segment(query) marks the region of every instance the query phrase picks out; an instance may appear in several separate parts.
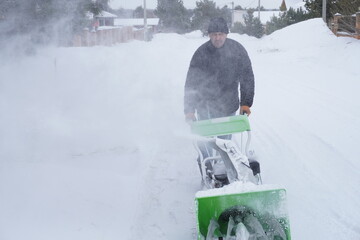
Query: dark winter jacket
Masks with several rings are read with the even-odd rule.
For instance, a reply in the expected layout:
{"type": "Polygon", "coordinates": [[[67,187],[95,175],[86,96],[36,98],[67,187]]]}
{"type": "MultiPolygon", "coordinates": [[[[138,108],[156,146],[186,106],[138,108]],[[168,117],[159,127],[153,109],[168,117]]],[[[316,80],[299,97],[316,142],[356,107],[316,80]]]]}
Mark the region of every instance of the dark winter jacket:
{"type": "Polygon", "coordinates": [[[215,48],[210,41],[206,42],[197,49],[192,58],[188,72],[185,85],[184,110],[184,114],[198,112],[198,115],[207,116],[209,112],[211,117],[227,116],[237,111],[240,105],[252,106],[254,94],[254,77],[252,69],[251,62],[245,49],[241,44],[234,40],[227,38],[224,44],[221,48],[215,48]],[[239,101],[239,82],[241,93],[241,101],[239,101]]]}

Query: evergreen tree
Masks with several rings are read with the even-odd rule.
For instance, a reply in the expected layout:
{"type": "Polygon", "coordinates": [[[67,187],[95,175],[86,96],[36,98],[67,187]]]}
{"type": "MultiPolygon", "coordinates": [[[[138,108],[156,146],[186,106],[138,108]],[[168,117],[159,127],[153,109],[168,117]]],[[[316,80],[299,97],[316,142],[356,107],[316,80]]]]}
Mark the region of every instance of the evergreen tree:
{"type": "Polygon", "coordinates": [[[133,17],[136,18],[143,18],[144,16],[144,10],[142,6],[138,6],[134,11],[133,13],[133,17]]]}
{"type": "MultiPolygon", "coordinates": [[[[318,18],[322,16],[322,0],[304,0],[305,4],[305,8],[309,13],[312,18],[318,18]]],[[[332,3],[333,2],[327,1],[326,11],[327,13],[326,19],[332,18],[331,17],[330,10],[332,3]]]]}
{"type": "Polygon", "coordinates": [[[190,19],[187,11],[183,4],[183,0],[158,0],[157,8],[156,8],[154,13],[160,18],[160,24],[164,31],[180,33],[184,33],[190,29],[190,19]]]}
{"type": "Polygon", "coordinates": [[[237,22],[235,23],[233,28],[230,30],[233,32],[242,34],[246,34],[250,36],[253,36],[257,38],[261,38],[263,36],[264,32],[264,28],[259,18],[255,18],[253,15],[253,11],[248,11],[248,13],[244,18],[244,20],[245,24],[244,24],[237,22]]]}
{"type": "Polygon", "coordinates": [[[216,8],[216,3],[210,0],[201,0],[196,2],[196,7],[194,10],[194,16],[193,14],[191,25],[192,23],[192,30],[201,30],[205,36],[207,34],[207,30],[208,24],[211,18],[216,17],[223,17],[227,22],[229,25],[231,22],[231,10],[226,6],[225,6],[221,9],[217,7],[216,8]]]}
{"type": "Polygon", "coordinates": [[[270,34],[277,30],[281,29],[287,26],[288,26],[288,22],[286,16],[286,12],[284,13],[280,13],[278,17],[275,16],[271,17],[270,22],[269,20],[266,24],[265,30],[265,34],[269,35],[270,34]]]}
{"type": "Polygon", "coordinates": [[[235,6],[234,10],[243,10],[243,9],[240,5],[236,5],[238,6],[235,6]]]}
{"type": "Polygon", "coordinates": [[[109,8],[108,4],[109,0],[82,0],[86,2],[85,7],[85,9],[94,14],[94,15],[98,15],[99,14],[103,11],[108,11],[109,9],[109,8]]]}
{"type": "Polygon", "coordinates": [[[360,11],[360,0],[336,0],[332,6],[330,10],[332,15],[339,13],[343,15],[352,15],[359,11],[360,11]]]}
{"type": "Polygon", "coordinates": [[[216,7],[216,3],[210,0],[203,0],[201,1],[197,1],[196,3],[196,7],[194,10],[194,15],[191,22],[193,31],[194,30],[200,30],[204,33],[206,33],[208,24],[211,18],[217,16],[218,12],[217,8],[216,7]]]}
{"type": "Polygon", "coordinates": [[[109,0],[94,0],[100,5],[102,10],[107,11],[111,10],[110,9],[109,2],[109,0]]]}
{"type": "MultiPolygon", "coordinates": [[[[354,14],[358,11],[359,11],[360,4],[360,0],[333,0],[331,1],[327,1],[326,10],[327,11],[326,15],[326,19],[330,19],[331,18],[337,13],[339,13],[343,15],[350,15],[354,14]]],[[[321,17],[322,15],[322,0],[304,0],[306,9],[312,17],[321,17]]]]}
{"type": "Polygon", "coordinates": [[[303,21],[308,20],[310,18],[309,14],[300,7],[295,10],[294,8],[290,8],[287,12],[286,15],[288,19],[289,17],[289,24],[297,23],[303,21]]]}
{"type": "Polygon", "coordinates": [[[219,16],[223,17],[225,19],[229,26],[231,25],[232,21],[232,10],[227,7],[229,6],[224,6],[224,7],[220,9],[220,11],[219,16]]]}
{"type": "Polygon", "coordinates": [[[299,9],[295,10],[291,8],[286,12],[280,13],[278,17],[274,16],[270,18],[272,19],[266,23],[265,34],[270,34],[275,31],[283,28],[292,24],[306,20],[312,17],[311,16],[311,15],[305,12],[302,8],[297,8],[299,9]]]}

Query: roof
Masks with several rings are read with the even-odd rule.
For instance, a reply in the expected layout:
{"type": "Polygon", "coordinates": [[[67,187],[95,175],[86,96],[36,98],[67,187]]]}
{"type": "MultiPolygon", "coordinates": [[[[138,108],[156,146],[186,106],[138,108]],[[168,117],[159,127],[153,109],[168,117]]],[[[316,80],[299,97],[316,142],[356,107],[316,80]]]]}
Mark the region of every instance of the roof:
{"type": "MultiPolygon", "coordinates": [[[[260,11],[260,20],[262,24],[267,24],[265,23],[271,20],[271,17],[275,16],[278,17],[281,12],[279,11],[260,11]]],[[[244,16],[246,16],[248,14],[246,10],[235,10],[234,13],[234,22],[240,22],[244,24],[244,16]]],[[[258,16],[258,11],[253,12],[253,16],[257,18],[258,16]]]]}
{"type": "MultiPolygon", "coordinates": [[[[95,17],[102,18],[117,18],[118,16],[114,14],[104,11],[102,11],[97,15],[95,15],[95,17]]],[[[93,19],[94,15],[94,14],[88,11],[86,14],[86,17],[89,19],[93,19]]]]}
{"type": "MultiPolygon", "coordinates": [[[[138,18],[124,19],[116,18],[114,22],[114,25],[117,26],[143,26],[144,24],[144,19],[142,18],[138,18]]],[[[147,25],[152,26],[157,26],[159,23],[159,18],[147,18],[147,25]]]]}
{"type": "Polygon", "coordinates": [[[114,14],[104,11],[102,11],[97,15],[95,16],[97,17],[112,18],[117,18],[118,16],[114,14]]]}

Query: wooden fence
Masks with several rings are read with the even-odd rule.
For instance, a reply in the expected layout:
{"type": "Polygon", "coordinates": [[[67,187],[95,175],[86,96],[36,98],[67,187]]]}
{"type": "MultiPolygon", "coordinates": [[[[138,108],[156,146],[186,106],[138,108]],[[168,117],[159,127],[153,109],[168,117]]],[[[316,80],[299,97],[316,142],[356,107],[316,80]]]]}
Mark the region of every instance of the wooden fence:
{"type": "Polygon", "coordinates": [[[330,24],[331,29],[333,33],[337,36],[341,36],[352,37],[359,39],[360,39],[360,11],[355,14],[350,16],[340,15],[342,14],[336,14],[330,24]]]}
{"type": "Polygon", "coordinates": [[[135,30],[131,25],[126,27],[116,28],[105,29],[101,29],[94,31],[84,30],[82,34],[74,36],[74,38],[72,42],[72,46],[76,47],[80,47],[84,46],[84,47],[100,45],[110,46],[117,43],[122,43],[130,41],[135,39],[144,41],[144,29],[135,30]]]}

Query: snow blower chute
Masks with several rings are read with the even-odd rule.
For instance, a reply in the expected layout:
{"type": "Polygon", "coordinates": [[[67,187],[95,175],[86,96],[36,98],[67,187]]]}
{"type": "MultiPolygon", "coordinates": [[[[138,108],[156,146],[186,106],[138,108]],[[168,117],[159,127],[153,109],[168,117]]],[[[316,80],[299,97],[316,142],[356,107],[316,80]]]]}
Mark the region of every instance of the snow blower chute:
{"type": "Polygon", "coordinates": [[[249,151],[249,147],[251,138],[249,121],[246,115],[233,116],[192,122],[191,127],[193,133],[200,136],[195,140],[195,147],[199,154],[199,165],[205,190],[197,192],[195,196],[197,219],[198,240],[215,240],[291,240],[290,227],[286,204],[286,192],[284,188],[266,184],[262,185],[259,162],[254,157],[253,151],[249,151]],[[237,145],[228,134],[243,133],[247,131],[246,143],[241,142],[237,145]]]}

